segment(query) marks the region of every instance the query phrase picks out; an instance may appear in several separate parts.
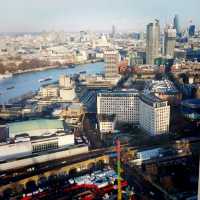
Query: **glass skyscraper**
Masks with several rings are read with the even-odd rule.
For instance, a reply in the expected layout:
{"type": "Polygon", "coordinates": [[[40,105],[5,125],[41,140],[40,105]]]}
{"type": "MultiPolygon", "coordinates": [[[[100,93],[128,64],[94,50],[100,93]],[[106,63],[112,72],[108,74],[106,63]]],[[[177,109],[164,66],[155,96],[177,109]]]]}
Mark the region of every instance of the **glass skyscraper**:
{"type": "Polygon", "coordinates": [[[181,33],[180,28],[179,16],[177,15],[175,15],[174,20],[174,29],[176,29],[177,36],[180,36],[180,31],[181,33]]]}

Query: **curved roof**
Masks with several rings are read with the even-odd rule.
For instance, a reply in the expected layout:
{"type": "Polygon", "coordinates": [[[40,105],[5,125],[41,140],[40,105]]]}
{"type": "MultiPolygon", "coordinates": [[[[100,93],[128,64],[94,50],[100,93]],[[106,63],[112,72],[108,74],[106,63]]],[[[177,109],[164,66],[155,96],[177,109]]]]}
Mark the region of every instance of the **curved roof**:
{"type": "Polygon", "coordinates": [[[9,130],[9,136],[11,137],[17,135],[17,134],[26,133],[37,130],[48,129],[64,129],[63,121],[59,120],[49,119],[39,119],[37,120],[31,120],[19,122],[11,123],[8,124],[9,130]]]}

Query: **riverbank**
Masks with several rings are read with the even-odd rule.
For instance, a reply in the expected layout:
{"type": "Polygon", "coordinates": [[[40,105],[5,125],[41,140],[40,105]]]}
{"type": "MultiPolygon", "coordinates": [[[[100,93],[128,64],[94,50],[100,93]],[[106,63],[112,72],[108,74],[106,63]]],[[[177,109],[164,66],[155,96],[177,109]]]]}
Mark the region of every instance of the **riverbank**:
{"type": "Polygon", "coordinates": [[[72,76],[86,70],[87,75],[88,74],[104,73],[104,63],[102,62],[97,62],[99,63],[94,63],[81,65],[77,65],[74,68],[65,66],[61,67],[57,67],[53,66],[49,67],[52,69],[42,69],[42,71],[35,71],[27,73],[21,73],[17,75],[15,75],[9,78],[4,79],[0,81],[0,93],[3,95],[0,95],[0,104],[3,103],[7,103],[10,99],[14,99],[19,97],[30,92],[31,91],[35,92],[36,91],[42,86],[46,83],[50,84],[55,82],[58,81],[60,76],[64,74],[72,76]],[[52,77],[52,80],[49,81],[44,83],[45,82],[41,82],[37,81],[46,77],[52,77]],[[14,89],[7,90],[7,88],[11,88],[11,87],[14,89]]]}
{"type": "MultiPolygon", "coordinates": [[[[16,72],[12,72],[13,75],[15,75],[27,73],[34,72],[43,71],[51,69],[62,68],[60,69],[65,68],[71,68],[66,64],[62,64],[64,65],[60,65],[46,66],[37,68],[24,70],[17,70],[16,72]]],[[[97,63],[102,62],[102,59],[98,59],[94,60],[89,60],[84,62],[80,62],[74,63],[75,67],[87,64],[97,63]]],[[[1,75],[6,75],[6,73],[2,74],[0,74],[1,75]]]]}

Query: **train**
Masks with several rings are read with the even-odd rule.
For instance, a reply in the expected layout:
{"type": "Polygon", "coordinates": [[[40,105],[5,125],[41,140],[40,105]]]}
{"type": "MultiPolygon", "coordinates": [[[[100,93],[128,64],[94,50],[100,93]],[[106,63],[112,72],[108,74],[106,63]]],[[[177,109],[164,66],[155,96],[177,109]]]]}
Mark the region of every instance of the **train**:
{"type": "Polygon", "coordinates": [[[20,168],[23,168],[27,166],[30,166],[47,162],[64,158],[81,154],[88,153],[89,150],[87,145],[76,145],[76,146],[68,148],[62,150],[58,150],[53,152],[47,152],[46,154],[42,153],[43,154],[37,153],[33,154],[29,156],[24,157],[17,159],[6,161],[0,161],[0,170],[1,172],[4,171],[12,170],[20,168]]]}

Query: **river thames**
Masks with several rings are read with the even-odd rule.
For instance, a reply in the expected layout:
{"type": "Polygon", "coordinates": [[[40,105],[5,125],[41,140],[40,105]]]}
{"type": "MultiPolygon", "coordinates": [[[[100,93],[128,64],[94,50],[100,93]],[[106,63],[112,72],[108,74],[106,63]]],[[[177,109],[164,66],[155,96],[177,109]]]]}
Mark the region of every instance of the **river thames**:
{"type": "Polygon", "coordinates": [[[99,63],[95,63],[89,64],[79,65],[74,68],[59,68],[49,69],[42,71],[31,72],[20,74],[15,75],[11,78],[0,80],[0,94],[1,92],[0,99],[0,104],[6,103],[11,99],[18,97],[27,93],[31,91],[35,91],[39,89],[42,85],[49,83],[54,83],[52,82],[58,81],[60,75],[64,74],[68,75],[72,75],[77,74],[82,71],[86,71],[87,74],[91,74],[102,73],[104,72],[104,64],[105,63],[101,62],[99,63]],[[42,79],[47,77],[51,77],[52,79],[51,81],[40,83],[38,80],[42,79]]]}

